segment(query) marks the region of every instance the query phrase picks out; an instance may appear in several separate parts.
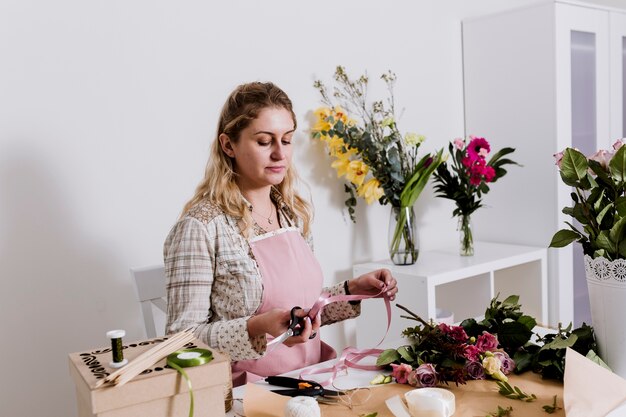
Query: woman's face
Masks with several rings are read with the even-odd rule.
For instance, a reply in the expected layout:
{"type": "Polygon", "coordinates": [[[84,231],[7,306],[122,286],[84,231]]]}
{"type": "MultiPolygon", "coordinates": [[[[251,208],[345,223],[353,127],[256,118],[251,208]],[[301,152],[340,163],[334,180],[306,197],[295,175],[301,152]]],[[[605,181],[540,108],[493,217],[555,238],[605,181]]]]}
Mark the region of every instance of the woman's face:
{"type": "Polygon", "coordinates": [[[223,134],[220,137],[222,148],[227,155],[234,159],[234,170],[239,175],[238,184],[244,189],[256,189],[280,184],[284,179],[292,157],[292,139],[295,129],[291,113],[287,109],[271,107],[263,109],[255,120],[241,132],[239,140],[235,142],[231,141],[229,137],[223,134]]]}

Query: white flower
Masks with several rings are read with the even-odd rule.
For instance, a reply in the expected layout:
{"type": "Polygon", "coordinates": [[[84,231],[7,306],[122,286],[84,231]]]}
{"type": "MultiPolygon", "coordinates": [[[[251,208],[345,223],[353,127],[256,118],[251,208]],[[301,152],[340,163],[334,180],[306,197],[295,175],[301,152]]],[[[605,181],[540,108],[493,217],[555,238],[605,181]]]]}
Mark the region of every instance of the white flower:
{"type": "Polygon", "coordinates": [[[410,146],[416,146],[420,144],[425,140],[425,136],[423,135],[419,135],[415,133],[411,132],[405,134],[404,139],[406,144],[410,146]]]}

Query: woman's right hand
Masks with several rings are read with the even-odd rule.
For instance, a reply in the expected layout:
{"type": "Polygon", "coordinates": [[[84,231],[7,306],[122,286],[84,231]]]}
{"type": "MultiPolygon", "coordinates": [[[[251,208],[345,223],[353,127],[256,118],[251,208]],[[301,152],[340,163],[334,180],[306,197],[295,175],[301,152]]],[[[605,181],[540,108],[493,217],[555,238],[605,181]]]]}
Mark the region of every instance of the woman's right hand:
{"type": "MultiPolygon", "coordinates": [[[[278,337],[288,330],[291,319],[291,310],[286,310],[275,308],[263,313],[251,317],[248,321],[248,331],[251,336],[257,336],[266,333],[274,337],[278,337]]],[[[303,309],[296,311],[296,317],[304,317],[302,330],[300,335],[290,337],[283,342],[286,345],[291,347],[297,344],[306,342],[310,338],[314,338],[318,331],[321,324],[321,319],[319,314],[312,322],[303,309]]]]}

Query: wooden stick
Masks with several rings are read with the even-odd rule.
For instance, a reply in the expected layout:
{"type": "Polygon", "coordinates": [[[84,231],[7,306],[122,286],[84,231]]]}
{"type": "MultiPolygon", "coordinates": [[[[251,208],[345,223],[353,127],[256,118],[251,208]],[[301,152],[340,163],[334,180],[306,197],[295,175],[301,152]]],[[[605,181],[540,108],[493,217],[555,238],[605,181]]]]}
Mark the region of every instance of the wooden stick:
{"type": "Polygon", "coordinates": [[[99,380],[94,387],[97,388],[105,384],[122,385],[141,373],[146,369],[170,354],[180,349],[186,344],[194,339],[194,335],[191,329],[189,328],[170,336],[167,340],[160,343],[139,355],[128,364],[112,373],[103,379],[99,380]]]}

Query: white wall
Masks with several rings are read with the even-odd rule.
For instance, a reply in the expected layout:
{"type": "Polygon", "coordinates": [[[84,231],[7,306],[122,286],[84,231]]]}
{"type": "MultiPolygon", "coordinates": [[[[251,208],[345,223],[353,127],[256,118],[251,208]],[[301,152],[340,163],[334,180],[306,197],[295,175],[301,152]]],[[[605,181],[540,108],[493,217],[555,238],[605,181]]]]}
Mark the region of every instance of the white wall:
{"type": "MultiPolygon", "coordinates": [[[[463,117],[460,22],[463,18],[523,5],[532,0],[418,1],[380,2],[369,0],[299,2],[289,1],[176,2],[154,1],[4,0],[0,2],[0,302],[2,376],[0,384],[0,414],[18,416],[76,416],[72,381],[68,376],[67,353],[106,345],[105,331],[116,328],[127,329],[126,341],[144,338],[142,320],[128,268],[160,263],[163,239],[201,177],[218,112],[227,94],[239,83],[254,80],[272,80],[285,89],[294,101],[300,124],[295,161],[314,198],[316,213],[314,232],[318,257],[330,284],[349,277],[352,263],[386,258],[388,207],[359,205],[357,226],[351,225],[342,211],[344,195],[322,147],[308,138],[312,110],[321,103],[312,83],[317,77],[329,81],[335,66],[342,63],[354,74],[367,70],[372,80],[387,68],[397,72],[397,107],[407,107],[400,128],[427,134],[425,149],[432,150],[463,134],[463,117]]],[[[422,249],[457,243],[451,202],[433,199],[429,188],[417,203],[422,249]]],[[[338,349],[353,341],[352,330],[339,325],[325,331],[325,338],[338,349]]]]}

